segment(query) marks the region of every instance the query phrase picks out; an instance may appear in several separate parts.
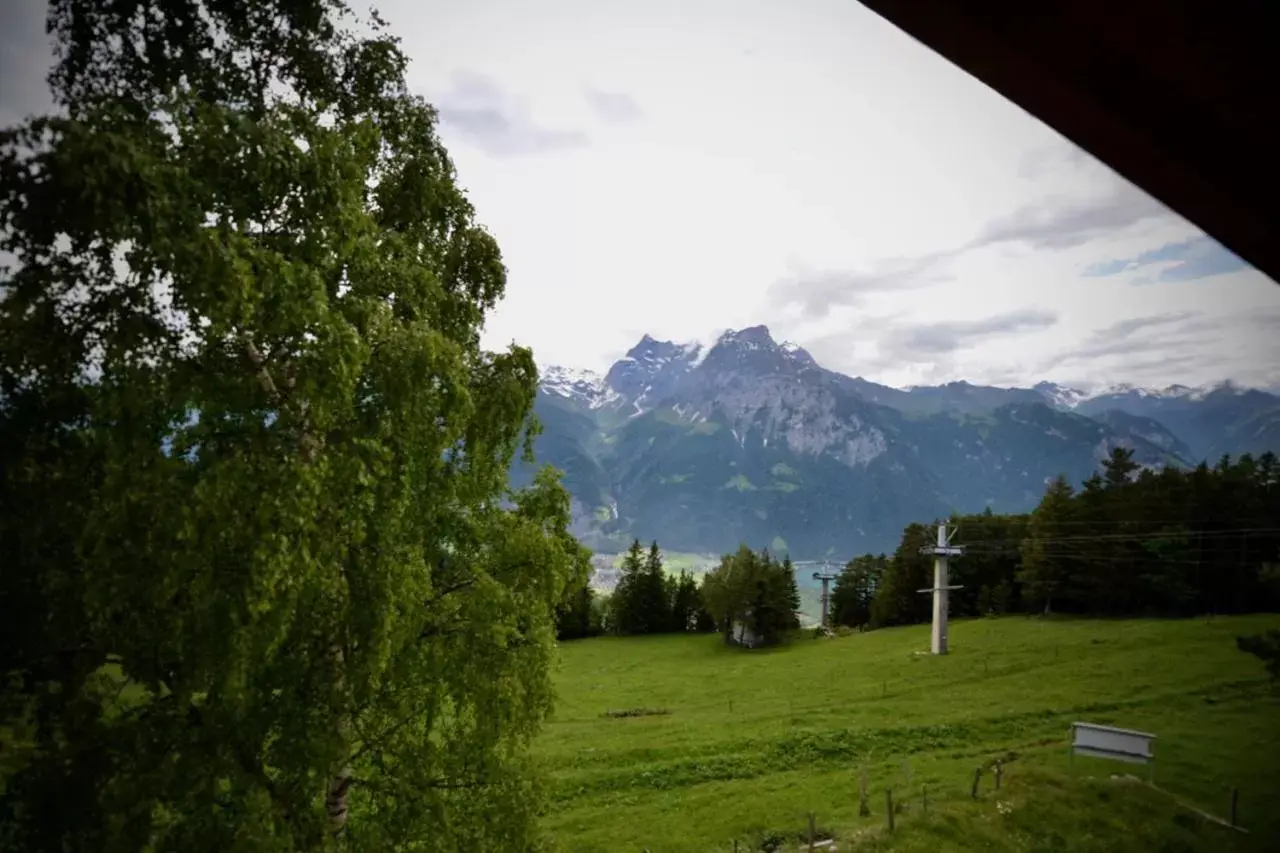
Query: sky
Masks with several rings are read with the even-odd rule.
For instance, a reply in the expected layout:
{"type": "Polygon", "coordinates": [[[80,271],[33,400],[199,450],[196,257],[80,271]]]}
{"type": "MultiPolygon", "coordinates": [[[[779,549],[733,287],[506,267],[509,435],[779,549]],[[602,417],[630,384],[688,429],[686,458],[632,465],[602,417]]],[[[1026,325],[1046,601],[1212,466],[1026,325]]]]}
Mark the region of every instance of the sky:
{"type": "MultiPolygon", "coordinates": [[[[411,59],[409,85],[438,107],[442,136],[481,221],[498,238],[509,272],[508,295],[487,321],[484,342],[495,349],[515,341],[532,347],[539,363],[604,370],[647,333],[658,339],[710,341],[724,330],[765,323],[777,339],[797,342],[828,368],[897,386],[954,381],[1020,386],[1046,379],[1083,387],[1122,382],[1156,386],[1232,381],[1262,387],[1280,382],[1280,287],[1053,131],[863,7],[848,0],[651,0],[545,0],[536,4],[507,0],[382,0],[380,9],[411,59]]],[[[0,125],[44,106],[41,80],[50,58],[42,33],[43,3],[7,4],[0,33],[0,125]]]]}

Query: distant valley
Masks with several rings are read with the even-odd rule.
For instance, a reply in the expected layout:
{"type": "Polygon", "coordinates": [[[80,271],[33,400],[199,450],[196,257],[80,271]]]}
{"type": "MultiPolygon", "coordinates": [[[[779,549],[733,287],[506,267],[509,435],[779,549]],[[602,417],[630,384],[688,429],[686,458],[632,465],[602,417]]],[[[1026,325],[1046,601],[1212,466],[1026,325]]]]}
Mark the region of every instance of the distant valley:
{"type": "MultiPolygon", "coordinates": [[[[692,553],[721,553],[743,542],[804,559],[843,559],[855,553],[892,550],[905,524],[957,512],[1029,510],[1041,498],[1046,482],[1060,472],[1078,484],[1117,446],[1129,448],[1144,467],[1193,466],[1203,460],[1280,448],[1280,396],[1227,383],[1204,388],[1177,386],[1159,390],[1120,386],[1089,394],[1044,381],[1031,388],[996,388],[962,382],[898,389],[825,369],[798,345],[777,342],[763,325],[725,333],[710,347],[643,338],[604,375],[561,367],[544,368],[535,408],[544,428],[535,445],[537,463],[559,467],[574,499],[575,529],[586,544],[603,552],[619,551],[634,537],[659,540],[666,549],[692,553]]],[[[522,462],[513,469],[513,481],[526,482],[534,469],[522,462]]]]}

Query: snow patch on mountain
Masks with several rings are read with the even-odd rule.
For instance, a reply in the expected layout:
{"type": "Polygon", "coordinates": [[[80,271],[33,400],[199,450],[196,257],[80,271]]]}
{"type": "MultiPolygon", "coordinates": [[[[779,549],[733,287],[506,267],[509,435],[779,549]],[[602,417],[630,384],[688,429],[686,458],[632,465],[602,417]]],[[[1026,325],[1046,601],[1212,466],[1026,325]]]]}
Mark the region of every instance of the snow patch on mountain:
{"type": "Polygon", "coordinates": [[[1073,388],[1062,386],[1052,382],[1041,382],[1034,386],[1034,390],[1041,394],[1050,405],[1060,409],[1073,409],[1090,396],[1086,392],[1073,388]]]}
{"type": "Polygon", "coordinates": [[[1237,396],[1247,393],[1251,389],[1237,385],[1229,380],[1222,382],[1207,384],[1192,389],[1188,389],[1185,395],[1188,399],[1199,402],[1215,392],[1229,392],[1237,396]]]}
{"type": "Polygon", "coordinates": [[[618,400],[620,396],[605,382],[605,377],[591,370],[556,366],[550,366],[543,371],[539,384],[546,393],[581,402],[592,409],[597,409],[618,400]]]}
{"type": "Polygon", "coordinates": [[[1168,386],[1164,388],[1156,388],[1137,386],[1126,383],[1122,383],[1114,385],[1105,386],[1087,396],[1087,399],[1095,399],[1101,397],[1131,395],[1143,398],[1178,398],[1186,396],[1196,390],[1186,386],[1177,384],[1168,386]]]}
{"type": "Polygon", "coordinates": [[[1162,388],[1141,386],[1128,383],[1101,385],[1087,391],[1047,382],[1038,383],[1034,389],[1042,395],[1050,404],[1063,409],[1074,409],[1084,402],[1112,397],[1128,397],[1133,398],[1201,401],[1211,394],[1219,391],[1228,390],[1238,394],[1245,393],[1246,390],[1229,381],[1211,383],[1195,387],[1179,384],[1173,384],[1162,388]]]}
{"type": "Polygon", "coordinates": [[[744,350],[755,350],[769,348],[775,345],[764,327],[751,327],[740,330],[728,330],[722,334],[717,342],[717,346],[732,345],[744,350]],[[764,334],[759,334],[762,329],[764,334]]]}

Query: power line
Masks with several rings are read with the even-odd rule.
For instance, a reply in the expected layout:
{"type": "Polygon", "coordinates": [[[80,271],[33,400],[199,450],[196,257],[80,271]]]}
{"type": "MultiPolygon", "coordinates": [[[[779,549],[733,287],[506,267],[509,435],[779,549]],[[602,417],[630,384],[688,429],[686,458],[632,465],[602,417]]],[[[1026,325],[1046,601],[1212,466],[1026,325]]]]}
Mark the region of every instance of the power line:
{"type": "MultiPolygon", "coordinates": [[[[1040,537],[1029,535],[1014,538],[982,539],[955,543],[963,546],[967,554],[977,557],[1019,556],[1025,544],[1033,544],[1047,556],[1054,554],[1059,557],[1087,556],[1087,552],[1078,551],[1067,554],[1061,548],[1094,543],[1126,544],[1180,540],[1195,540],[1186,544],[1221,544],[1223,539],[1257,537],[1262,540],[1280,536],[1280,527],[1248,527],[1221,529],[1181,529],[1123,533],[1103,533],[1063,536],[1040,537]]],[[[842,568],[848,561],[809,560],[792,562],[796,567],[828,564],[833,561],[842,568]]],[[[1175,559],[1160,557],[1167,562],[1179,562],[1175,559]]],[[[1105,559],[1101,554],[1090,559],[1105,559]]],[[[1114,559],[1127,560],[1126,556],[1114,559]]],[[[1201,561],[1188,561],[1195,564],[1201,561]]]]}
{"type": "Polygon", "coordinates": [[[980,539],[964,544],[968,548],[979,547],[985,544],[1015,543],[1030,541],[1053,543],[1058,542],[1082,542],[1136,540],[1169,538],[1173,536],[1187,536],[1208,537],[1231,536],[1247,534],[1280,534],[1280,527],[1258,527],[1220,530],[1191,530],[1149,531],[1141,533],[1109,533],[1072,536],[1037,537],[1030,535],[1018,538],[994,539],[980,539]]]}

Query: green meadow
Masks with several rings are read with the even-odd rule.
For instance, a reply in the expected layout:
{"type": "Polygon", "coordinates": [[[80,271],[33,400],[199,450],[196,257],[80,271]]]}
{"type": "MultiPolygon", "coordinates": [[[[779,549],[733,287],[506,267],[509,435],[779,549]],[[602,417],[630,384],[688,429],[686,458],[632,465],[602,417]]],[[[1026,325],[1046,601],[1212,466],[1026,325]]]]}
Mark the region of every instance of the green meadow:
{"type": "Polygon", "coordinates": [[[1175,621],[1036,619],[1017,617],[952,622],[950,655],[928,656],[928,626],[888,629],[827,639],[799,639],[785,647],[758,652],[726,648],[716,636],[690,635],[593,639],[560,644],[557,709],[535,749],[552,785],[546,825],[564,851],[718,851],[758,849],[765,842],[802,850],[811,811],[821,836],[835,838],[839,849],[930,850],[1268,850],[1280,831],[1280,693],[1256,658],[1236,650],[1235,636],[1280,626],[1280,616],[1255,616],[1175,621]],[[1095,759],[1067,760],[1067,731],[1073,720],[1114,725],[1156,733],[1153,789],[1145,767],[1095,759]],[[1238,822],[1248,834],[1221,827],[1203,815],[1228,817],[1233,787],[1238,790],[1238,822]],[[866,768],[871,815],[859,815],[859,779],[866,768]],[[886,788],[897,802],[893,834],[886,827],[886,788]],[[1003,765],[1001,791],[994,790],[993,762],[1003,765]],[[978,799],[970,797],[977,768],[983,768],[978,799]]]}

